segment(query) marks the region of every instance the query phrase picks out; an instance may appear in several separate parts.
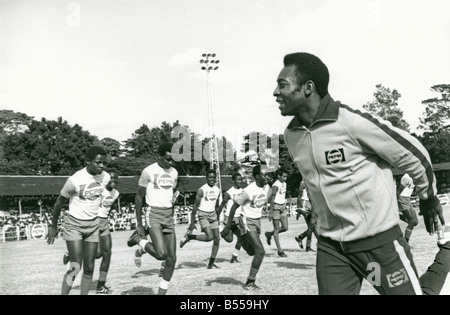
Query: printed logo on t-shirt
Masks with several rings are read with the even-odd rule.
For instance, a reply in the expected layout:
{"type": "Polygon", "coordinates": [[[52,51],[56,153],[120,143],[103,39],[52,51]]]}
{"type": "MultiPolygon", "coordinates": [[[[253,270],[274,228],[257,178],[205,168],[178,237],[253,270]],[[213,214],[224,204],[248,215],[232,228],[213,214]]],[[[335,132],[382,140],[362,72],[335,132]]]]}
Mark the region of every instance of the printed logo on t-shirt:
{"type": "Polygon", "coordinates": [[[174,179],[168,174],[157,174],[155,175],[154,188],[157,189],[162,189],[167,190],[172,188],[174,184],[174,179]]]}
{"type": "Polygon", "coordinates": [[[251,207],[258,208],[262,208],[266,203],[266,198],[265,194],[259,194],[261,195],[254,196],[253,200],[251,202],[251,207]]]}
{"type": "Polygon", "coordinates": [[[80,190],[79,195],[80,199],[87,199],[92,201],[97,199],[102,195],[104,188],[103,186],[96,182],[91,182],[93,183],[82,185],[80,186],[80,190]]]}
{"type": "Polygon", "coordinates": [[[205,200],[208,201],[215,201],[217,198],[218,197],[215,191],[213,190],[208,191],[205,195],[205,200]]]}
{"type": "Polygon", "coordinates": [[[112,205],[114,201],[112,196],[106,196],[102,199],[101,203],[101,207],[104,208],[110,208],[112,205]]]}

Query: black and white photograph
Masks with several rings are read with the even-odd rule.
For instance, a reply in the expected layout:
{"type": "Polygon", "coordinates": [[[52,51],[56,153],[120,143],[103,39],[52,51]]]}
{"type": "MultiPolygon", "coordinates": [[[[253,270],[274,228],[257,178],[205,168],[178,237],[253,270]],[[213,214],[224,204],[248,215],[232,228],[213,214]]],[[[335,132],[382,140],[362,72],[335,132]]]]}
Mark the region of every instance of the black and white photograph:
{"type": "Polygon", "coordinates": [[[399,0],[128,0],[0,0],[0,295],[167,295],[173,298],[168,311],[274,311],[296,301],[296,296],[340,295],[450,295],[450,2],[446,0],[413,1],[399,0]]]}

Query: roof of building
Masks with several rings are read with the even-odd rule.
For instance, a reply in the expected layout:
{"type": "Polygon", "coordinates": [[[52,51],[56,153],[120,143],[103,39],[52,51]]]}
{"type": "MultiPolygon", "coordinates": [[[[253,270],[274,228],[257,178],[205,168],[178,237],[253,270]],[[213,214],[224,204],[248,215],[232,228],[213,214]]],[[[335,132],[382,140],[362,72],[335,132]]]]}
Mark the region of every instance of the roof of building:
{"type": "MultiPolygon", "coordinates": [[[[58,196],[65,182],[69,176],[24,176],[0,175],[0,196],[58,196]]],[[[179,187],[180,192],[196,192],[206,181],[205,176],[179,176],[179,187]]],[[[117,188],[121,194],[135,194],[138,187],[139,176],[119,176],[117,188]]],[[[229,189],[233,184],[231,176],[226,175],[222,175],[221,180],[222,190],[225,191],[229,189]]]]}

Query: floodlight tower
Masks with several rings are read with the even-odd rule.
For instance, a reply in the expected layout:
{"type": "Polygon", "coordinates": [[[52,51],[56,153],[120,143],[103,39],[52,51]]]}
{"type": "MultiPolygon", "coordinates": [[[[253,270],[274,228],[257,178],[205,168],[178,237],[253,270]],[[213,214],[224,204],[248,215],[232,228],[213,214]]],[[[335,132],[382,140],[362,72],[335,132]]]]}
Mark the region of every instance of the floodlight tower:
{"type": "Polygon", "coordinates": [[[209,143],[210,153],[210,168],[216,170],[218,186],[220,190],[220,195],[222,191],[221,184],[219,161],[219,156],[217,140],[215,133],[214,118],[213,108],[212,103],[211,82],[210,77],[210,71],[214,71],[218,69],[218,65],[217,64],[221,61],[216,58],[216,53],[210,53],[206,52],[201,56],[203,57],[200,61],[201,65],[201,69],[206,72],[207,94],[207,103],[208,109],[209,125],[210,129],[211,139],[209,143]]]}

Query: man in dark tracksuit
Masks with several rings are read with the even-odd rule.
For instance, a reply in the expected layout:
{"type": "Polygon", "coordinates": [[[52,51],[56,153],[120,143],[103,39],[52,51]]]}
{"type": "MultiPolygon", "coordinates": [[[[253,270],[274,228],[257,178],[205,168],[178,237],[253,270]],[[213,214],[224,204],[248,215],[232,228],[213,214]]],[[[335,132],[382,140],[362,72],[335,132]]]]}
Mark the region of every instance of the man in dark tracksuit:
{"type": "Polygon", "coordinates": [[[359,294],[363,277],[367,279],[380,294],[435,294],[440,292],[450,267],[450,242],[442,242],[435,262],[424,277],[419,281],[410,250],[400,228],[395,184],[392,173],[393,166],[413,177],[420,200],[420,207],[428,233],[433,234],[438,230],[438,218],[445,227],[441,205],[437,197],[436,182],[428,153],[418,140],[406,132],[394,127],[388,122],[363,111],[353,109],[332,99],[328,92],[329,73],[327,68],[318,57],[305,53],[296,53],[285,56],[284,67],[279,74],[274,95],[283,116],[294,116],[283,135],[290,154],[302,175],[312,203],[318,216],[317,229],[319,236],[317,259],[317,277],[320,294],[359,294]]]}

